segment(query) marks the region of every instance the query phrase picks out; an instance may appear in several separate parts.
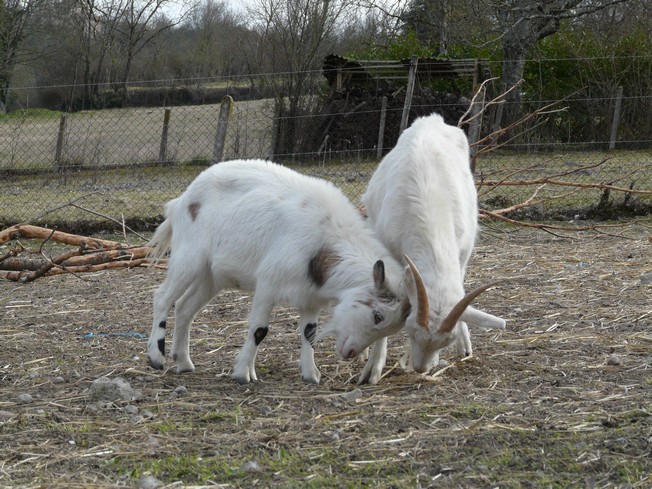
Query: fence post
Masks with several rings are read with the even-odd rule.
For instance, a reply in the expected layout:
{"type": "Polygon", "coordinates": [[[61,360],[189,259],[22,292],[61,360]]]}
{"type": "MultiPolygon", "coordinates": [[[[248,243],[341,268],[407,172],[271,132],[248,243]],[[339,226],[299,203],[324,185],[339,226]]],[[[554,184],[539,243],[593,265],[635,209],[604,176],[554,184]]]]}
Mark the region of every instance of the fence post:
{"type": "Polygon", "coordinates": [[[231,96],[226,95],[221,102],[217,125],[216,133],[214,143],[212,159],[212,164],[214,164],[222,161],[223,157],[225,141],[228,125],[228,118],[233,106],[233,100],[231,96]]]}
{"type": "Polygon", "coordinates": [[[616,142],[620,116],[622,98],[623,94],[623,87],[619,85],[617,91],[614,110],[612,122],[611,133],[610,137],[609,150],[615,149],[616,142]]]}
{"type": "Polygon", "coordinates": [[[168,133],[171,109],[167,108],[164,113],[164,119],[161,137],[160,147],[159,154],[159,163],[165,163],[167,160],[167,151],[168,133]]]}
{"type": "Polygon", "coordinates": [[[65,136],[67,121],[67,117],[65,114],[61,114],[58,134],[55,155],[54,167],[55,171],[62,171],[61,163],[62,164],[61,158],[62,158],[63,147],[65,136]]]}
{"type": "Polygon", "coordinates": [[[381,108],[379,128],[378,136],[377,151],[377,159],[379,160],[382,158],[384,141],[384,136],[386,120],[387,106],[387,96],[383,96],[381,102],[381,108]]]}
{"type": "Polygon", "coordinates": [[[418,62],[418,56],[412,56],[411,58],[406,93],[403,110],[402,116],[400,124],[399,135],[404,131],[407,126],[410,111],[414,88],[415,83],[417,66],[418,62]]]}

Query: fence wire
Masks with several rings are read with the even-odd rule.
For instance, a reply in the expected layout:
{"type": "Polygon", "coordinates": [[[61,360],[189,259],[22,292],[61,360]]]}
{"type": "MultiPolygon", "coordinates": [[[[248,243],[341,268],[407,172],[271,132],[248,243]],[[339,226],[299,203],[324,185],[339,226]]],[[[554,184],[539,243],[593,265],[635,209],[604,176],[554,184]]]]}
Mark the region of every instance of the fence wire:
{"type": "MultiPolygon", "coordinates": [[[[29,222],[79,230],[87,227],[150,226],[160,221],[164,203],[182,192],[199,171],[220,160],[251,158],[272,159],[308,174],[329,179],[339,186],[356,204],[382,155],[395,144],[402,107],[389,107],[384,112],[369,104],[351,103],[343,112],[306,111],[290,115],[280,110],[277,101],[266,99],[203,105],[114,109],[66,113],[38,110],[17,111],[0,117],[0,226],[29,222]]],[[[490,210],[513,208],[509,215],[518,218],[551,219],[580,219],[609,218],[648,213],[652,204],[652,145],[650,139],[631,139],[627,127],[616,130],[616,139],[576,141],[565,132],[565,112],[530,121],[520,136],[506,143],[476,146],[475,172],[481,206],[490,210]]],[[[410,119],[442,108],[416,105],[411,108],[410,119]]],[[[614,109],[614,100],[580,101],[587,106],[607,105],[602,114],[614,109]]],[[[652,111],[649,99],[640,106],[652,111]]],[[[624,114],[634,109],[625,107],[624,114]]]]}

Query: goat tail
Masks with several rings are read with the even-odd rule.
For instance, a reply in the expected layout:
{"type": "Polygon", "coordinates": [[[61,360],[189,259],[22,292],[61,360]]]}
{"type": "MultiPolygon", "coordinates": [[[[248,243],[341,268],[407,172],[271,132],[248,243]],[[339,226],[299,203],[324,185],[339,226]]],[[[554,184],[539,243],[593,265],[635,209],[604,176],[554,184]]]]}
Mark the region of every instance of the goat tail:
{"type": "Polygon", "coordinates": [[[173,233],[172,218],[171,214],[174,206],[174,202],[178,199],[174,199],[166,204],[165,211],[166,218],[157,228],[147,245],[152,249],[148,254],[148,258],[155,264],[165,257],[169,250],[170,252],[173,233]]]}

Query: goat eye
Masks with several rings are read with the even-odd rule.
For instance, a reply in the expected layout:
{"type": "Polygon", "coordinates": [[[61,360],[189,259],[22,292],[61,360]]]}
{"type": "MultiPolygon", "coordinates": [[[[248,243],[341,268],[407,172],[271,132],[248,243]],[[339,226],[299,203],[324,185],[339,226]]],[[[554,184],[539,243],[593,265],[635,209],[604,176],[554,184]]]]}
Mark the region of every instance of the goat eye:
{"type": "Polygon", "coordinates": [[[374,320],[375,324],[377,324],[381,322],[384,318],[382,314],[378,311],[373,311],[374,320]]]}

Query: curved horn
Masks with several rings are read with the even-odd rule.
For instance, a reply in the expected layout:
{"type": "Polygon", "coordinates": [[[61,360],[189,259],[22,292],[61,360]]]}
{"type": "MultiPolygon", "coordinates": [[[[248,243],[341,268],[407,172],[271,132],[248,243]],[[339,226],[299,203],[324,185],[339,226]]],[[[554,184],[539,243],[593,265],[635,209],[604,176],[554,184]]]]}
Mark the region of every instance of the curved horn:
{"type": "Polygon", "coordinates": [[[447,333],[452,330],[466,309],[475,298],[488,289],[500,283],[500,281],[494,281],[481,286],[469,292],[456,304],[443,321],[440,326],[439,331],[441,333],[447,333]]]}
{"type": "Polygon", "coordinates": [[[404,254],[404,256],[412,273],[415,283],[417,291],[417,324],[427,329],[429,322],[429,305],[427,292],[422,278],[417,268],[408,256],[404,254]]]}

